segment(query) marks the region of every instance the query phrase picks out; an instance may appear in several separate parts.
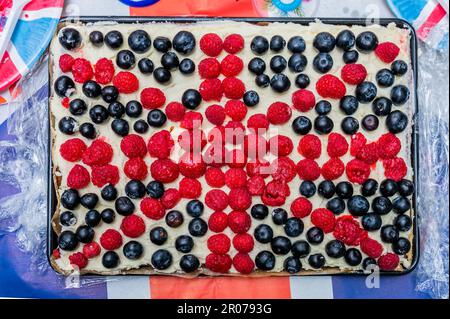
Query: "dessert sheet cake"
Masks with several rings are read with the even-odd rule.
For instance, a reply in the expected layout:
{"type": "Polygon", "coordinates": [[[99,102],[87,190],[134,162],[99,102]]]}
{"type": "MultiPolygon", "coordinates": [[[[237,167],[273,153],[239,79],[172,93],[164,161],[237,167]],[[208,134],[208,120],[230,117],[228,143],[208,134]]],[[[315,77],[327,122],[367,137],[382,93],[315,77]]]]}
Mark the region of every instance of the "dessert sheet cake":
{"type": "Polygon", "coordinates": [[[411,199],[414,191],[411,152],[414,103],[409,30],[396,27],[329,25],[317,22],[306,25],[290,23],[271,23],[263,25],[229,21],[207,22],[188,24],[164,23],[134,24],[97,23],[93,24],[64,24],[51,45],[51,75],[53,86],[51,99],[53,167],[58,203],[52,225],[59,238],[51,259],[55,269],[66,274],[73,272],[108,274],[129,273],[153,273],[179,275],[275,275],[361,271],[377,265],[382,271],[401,271],[411,266],[414,210],[411,199]]]}

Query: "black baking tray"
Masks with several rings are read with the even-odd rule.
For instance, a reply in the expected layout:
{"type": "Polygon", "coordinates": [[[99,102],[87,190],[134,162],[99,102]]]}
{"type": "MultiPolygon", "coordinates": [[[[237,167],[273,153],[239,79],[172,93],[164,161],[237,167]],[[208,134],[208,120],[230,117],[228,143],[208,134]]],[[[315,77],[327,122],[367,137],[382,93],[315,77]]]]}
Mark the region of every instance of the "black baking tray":
{"type": "MultiPolygon", "coordinates": [[[[318,20],[326,24],[347,25],[359,25],[363,26],[373,24],[385,26],[394,22],[396,26],[409,30],[411,37],[410,45],[411,59],[411,63],[413,71],[413,94],[414,111],[412,129],[411,159],[413,171],[413,178],[416,190],[418,189],[419,181],[418,177],[419,163],[418,153],[419,145],[419,128],[416,120],[419,110],[417,94],[418,69],[417,52],[417,37],[414,27],[408,22],[404,20],[396,18],[382,18],[374,20],[359,18],[324,18],[316,17],[312,18],[270,17],[264,18],[242,17],[164,17],[116,16],[100,16],[70,17],[61,18],[60,24],[69,22],[92,23],[104,21],[122,23],[142,23],[157,22],[162,23],[166,22],[175,23],[193,23],[205,21],[211,21],[228,20],[240,22],[256,23],[272,23],[276,22],[287,23],[295,23],[305,25],[318,20]]],[[[49,133],[48,137],[49,145],[48,179],[48,192],[47,245],[47,257],[51,266],[50,259],[53,251],[57,246],[57,236],[52,227],[51,221],[56,209],[57,202],[55,186],[53,181],[51,147],[51,125],[49,120],[49,133]]],[[[416,192],[414,192],[412,200],[414,209],[413,222],[413,230],[414,238],[412,242],[412,252],[413,258],[411,263],[411,267],[402,271],[381,271],[380,275],[404,275],[413,271],[416,267],[418,263],[420,254],[420,247],[417,204],[416,192]]],[[[332,268],[319,273],[319,271],[307,274],[299,273],[299,276],[305,275],[312,276],[336,275],[343,276],[347,275],[354,276],[368,275],[362,271],[340,272],[332,268]]],[[[50,83],[49,88],[49,97],[52,86],[50,83]]],[[[50,107],[48,111],[50,119],[50,107]]]]}

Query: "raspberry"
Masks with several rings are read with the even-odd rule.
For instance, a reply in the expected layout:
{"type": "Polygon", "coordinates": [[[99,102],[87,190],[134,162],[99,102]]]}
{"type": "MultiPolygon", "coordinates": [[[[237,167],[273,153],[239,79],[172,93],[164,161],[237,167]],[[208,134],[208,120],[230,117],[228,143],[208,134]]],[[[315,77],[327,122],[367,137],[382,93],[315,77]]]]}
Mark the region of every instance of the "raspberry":
{"type": "Polygon", "coordinates": [[[402,158],[396,157],[395,158],[383,160],[383,166],[385,170],[384,173],[386,178],[388,178],[398,182],[406,176],[407,172],[407,167],[405,162],[402,158]]]}
{"type": "Polygon", "coordinates": [[[232,211],[228,216],[228,224],[230,228],[234,233],[239,234],[245,233],[250,229],[251,223],[251,219],[250,215],[245,212],[239,211],[232,211]]]}
{"type": "Polygon", "coordinates": [[[72,72],[74,79],[75,82],[82,83],[92,79],[94,72],[90,62],[88,60],[81,58],[76,58],[72,66],[72,72]]]}
{"type": "Polygon", "coordinates": [[[57,248],[52,251],[52,256],[56,259],[60,259],[61,257],[60,250],[57,248]]]}
{"type": "Polygon", "coordinates": [[[239,273],[244,274],[250,274],[253,270],[255,266],[254,262],[248,254],[239,253],[234,256],[233,261],[233,265],[234,267],[239,273]]]}
{"type": "Polygon", "coordinates": [[[207,148],[203,156],[204,162],[213,167],[220,167],[224,165],[226,156],[227,150],[224,145],[218,145],[214,144],[207,148]]]}
{"type": "Polygon", "coordinates": [[[223,43],[221,38],[216,34],[212,33],[208,33],[203,36],[200,40],[200,47],[201,49],[206,55],[214,57],[219,55],[221,52],[223,47],[223,43]]]}
{"type": "Polygon", "coordinates": [[[266,155],[268,146],[268,144],[265,138],[260,135],[254,134],[249,134],[244,137],[244,152],[247,157],[253,158],[255,159],[262,158],[266,155]]]}
{"type": "Polygon", "coordinates": [[[225,209],[228,205],[228,195],[223,191],[219,189],[215,189],[208,191],[208,192],[205,197],[205,204],[210,208],[215,211],[221,211],[225,209]]]}
{"type": "Polygon", "coordinates": [[[213,253],[221,255],[225,254],[229,251],[231,244],[231,242],[228,236],[224,234],[214,234],[209,237],[207,241],[207,246],[209,250],[213,253]]]}
{"type": "Polygon", "coordinates": [[[291,181],[295,178],[296,174],[296,165],[290,158],[286,157],[279,157],[273,161],[271,166],[272,176],[273,180],[286,182],[287,183],[291,181]]]}
{"type": "Polygon", "coordinates": [[[356,158],[370,165],[374,164],[378,161],[379,155],[378,145],[375,141],[371,143],[367,144],[360,148],[356,155],[356,158]]]}
{"type": "Polygon", "coordinates": [[[241,233],[243,234],[238,234],[234,236],[233,241],[233,245],[236,250],[241,253],[248,253],[252,251],[254,247],[254,240],[252,236],[250,234],[246,233],[241,233]]]}
{"type": "Polygon", "coordinates": [[[221,70],[221,66],[219,62],[216,58],[208,58],[201,60],[198,66],[198,70],[201,77],[202,78],[208,79],[212,79],[217,78],[220,74],[221,70]]]}
{"type": "Polygon", "coordinates": [[[86,145],[81,139],[77,138],[73,138],[66,141],[62,144],[61,145],[59,150],[62,157],[66,160],[70,162],[74,162],[79,161],[82,157],[83,154],[87,147],[86,145]]]}
{"type": "Polygon", "coordinates": [[[225,126],[225,136],[226,142],[234,144],[239,144],[243,142],[245,135],[245,129],[244,125],[240,122],[236,121],[229,121],[225,126]]]}
{"type": "Polygon", "coordinates": [[[149,153],[151,157],[163,159],[169,157],[173,149],[175,144],[173,140],[169,131],[165,130],[161,130],[153,134],[150,138],[147,146],[149,153]]]}
{"type": "Polygon", "coordinates": [[[225,176],[221,169],[219,168],[218,168],[211,167],[206,170],[205,175],[205,179],[208,185],[212,187],[222,188],[225,184],[225,176]]]}
{"type": "Polygon", "coordinates": [[[379,138],[378,141],[379,154],[380,158],[385,159],[391,159],[397,156],[401,149],[401,143],[399,138],[398,140],[398,137],[391,133],[386,133],[379,138]]]}
{"type": "Polygon", "coordinates": [[[278,156],[287,156],[292,152],[293,148],[293,144],[292,140],[288,137],[283,135],[277,135],[269,139],[269,150],[273,155],[278,156]]]}
{"type": "Polygon", "coordinates": [[[341,73],[341,77],[343,81],[349,84],[355,85],[359,84],[363,82],[367,76],[367,71],[365,67],[361,64],[347,64],[342,68],[341,73]]]}
{"type": "Polygon", "coordinates": [[[118,90],[121,93],[129,94],[135,92],[139,89],[139,81],[138,79],[133,73],[129,72],[120,72],[118,73],[117,73],[113,80],[113,84],[118,90]]]}
{"type": "Polygon", "coordinates": [[[287,194],[288,189],[289,191],[289,186],[285,183],[281,181],[270,181],[266,186],[262,196],[261,197],[262,202],[267,205],[270,206],[280,206],[284,204],[286,200],[287,194]]]}
{"type": "Polygon", "coordinates": [[[90,182],[90,178],[89,173],[86,168],[80,165],[76,164],[70,171],[67,178],[67,186],[71,188],[77,189],[81,189],[87,186],[90,182]]]}
{"type": "Polygon", "coordinates": [[[232,262],[231,258],[228,254],[222,255],[211,253],[206,257],[205,262],[205,267],[214,272],[221,273],[227,273],[231,267],[232,266],[232,262]]]}
{"type": "Polygon", "coordinates": [[[192,199],[198,198],[201,195],[202,189],[201,183],[197,180],[196,179],[188,178],[184,177],[179,183],[179,190],[180,194],[183,198],[192,199]]]}
{"type": "Polygon", "coordinates": [[[395,60],[398,55],[400,51],[399,47],[395,44],[391,42],[383,42],[385,43],[380,43],[375,50],[375,53],[380,60],[386,63],[391,63],[395,60]]]}
{"type": "Polygon", "coordinates": [[[263,177],[264,178],[268,177],[270,174],[270,166],[271,166],[269,162],[265,160],[261,160],[257,159],[247,163],[246,168],[247,173],[250,177],[258,175],[263,177]]]}
{"type": "Polygon", "coordinates": [[[127,177],[131,179],[142,180],[146,178],[148,173],[148,169],[146,164],[144,160],[140,158],[132,158],[125,162],[124,168],[124,172],[127,177]]]}
{"type": "Polygon", "coordinates": [[[239,79],[235,77],[226,77],[222,82],[223,91],[225,96],[229,99],[241,99],[243,96],[245,92],[245,86],[243,82],[239,79]]]}
{"type": "Polygon", "coordinates": [[[230,168],[244,168],[247,162],[247,158],[244,152],[240,149],[234,149],[227,153],[227,162],[230,168]]]}
{"type": "Polygon", "coordinates": [[[66,73],[71,71],[74,64],[75,59],[70,55],[68,54],[62,54],[59,60],[59,66],[62,72],[66,73]]]}
{"type": "Polygon", "coordinates": [[[399,256],[393,253],[387,253],[381,256],[380,256],[378,260],[378,264],[381,270],[387,271],[391,271],[396,269],[399,263],[399,256]]]}
{"type": "Polygon", "coordinates": [[[144,220],[140,217],[136,215],[132,214],[134,215],[130,215],[123,218],[120,228],[125,235],[131,238],[136,238],[140,236],[144,233],[146,228],[145,225],[144,220]]]}
{"type": "Polygon", "coordinates": [[[292,110],[288,104],[281,102],[275,102],[270,105],[267,111],[267,118],[270,123],[275,125],[279,124],[283,124],[287,123],[290,119],[292,115],[292,110]]]}
{"type": "Polygon", "coordinates": [[[236,76],[242,71],[243,67],[243,62],[240,58],[235,55],[228,55],[222,60],[221,65],[221,70],[223,75],[227,77],[236,76]]]}
{"type": "Polygon", "coordinates": [[[105,165],[109,163],[112,159],[113,155],[113,150],[110,144],[107,143],[99,139],[95,139],[91,144],[84,152],[82,158],[83,163],[90,166],[99,165],[105,165]]]}
{"type": "Polygon", "coordinates": [[[165,190],[165,191],[160,201],[161,201],[161,203],[166,209],[170,209],[176,206],[181,199],[181,197],[178,190],[174,188],[172,188],[165,190]]]}
{"type": "Polygon", "coordinates": [[[64,108],[68,109],[70,106],[70,98],[66,97],[62,99],[61,104],[64,108]]]}
{"type": "Polygon", "coordinates": [[[108,164],[107,165],[101,166],[96,166],[92,167],[92,182],[95,186],[99,187],[103,187],[104,185],[109,184],[116,185],[119,181],[119,170],[116,166],[108,164]]]}
{"type": "Polygon", "coordinates": [[[293,108],[294,108],[302,112],[307,112],[314,108],[316,102],[314,94],[310,91],[305,89],[301,89],[296,91],[292,94],[292,98],[293,108]]]}
{"type": "Polygon", "coordinates": [[[203,117],[201,113],[193,111],[190,111],[186,112],[183,119],[180,124],[180,127],[190,130],[201,127],[201,126],[203,122],[203,117]]]}
{"type": "Polygon", "coordinates": [[[80,252],[78,252],[71,254],[69,257],[69,261],[72,266],[76,266],[78,269],[82,269],[86,267],[88,263],[88,260],[84,254],[80,252]]]}
{"type": "Polygon", "coordinates": [[[248,188],[241,187],[243,188],[235,188],[230,190],[229,195],[229,204],[232,209],[237,210],[241,210],[243,211],[247,209],[251,206],[252,200],[251,195],[247,189],[248,188]]]}
{"type": "Polygon", "coordinates": [[[211,124],[218,125],[222,125],[225,119],[226,115],[224,108],[222,106],[215,104],[208,106],[206,110],[205,111],[205,115],[207,119],[211,124]]]}
{"type": "Polygon", "coordinates": [[[187,152],[182,155],[179,161],[179,169],[180,173],[186,177],[193,178],[198,178],[204,175],[206,169],[206,165],[202,158],[201,154],[194,154],[187,152]]]}
{"type": "Polygon", "coordinates": [[[226,37],[223,44],[223,47],[226,52],[231,54],[235,54],[242,50],[244,47],[244,39],[241,35],[237,34],[231,34],[226,37]]]}
{"type": "Polygon", "coordinates": [[[247,108],[245,104],[241,101],[239,100],[230,100],[226,102],[225,107],[225,114],[230,117],[233,121],[241,121],[246,117],[247,113],[247,108]]]}
{"type": "Polygon", "coordinates": [[[311,223],[325,232],[323,233],[329,233],[333,231],[335,226],[335,222],[336,222],[334,214],[329,210],[325,208],[318,208],[320,209],[315,209],[311,214],[311,223]]]}
{"type": "Polygon", "coordinates": [[[228,216],[226,213],[222,212],[213,212],[215,213],[211,214],[209,219],[208,224],[210,230],[217,233],[220,232],[224,231],[225,229],[228,225],[228,216]]]}
{"type": "Polygon", "coordinates": [[[348,143],[344,136],[340,135],[342,134],[332,132],[332,133],[329,134],[328,139],[327,152],[330,157],[339,157],[344,156],[347,152],[349,148],[349,147],[348,143]]]}
{"type": "Polygon", "coordinates": [[[166,98],[164,94],[160,89],[156,88],[146,88],[141,92],[140,97],[142,105],[145,109],[154,109],[162,107],[165,103],[166,102],[166,98]]]}
{"type": "Polygon", "coordinates": [[[117,249],[121,247],[123,242],[121,234],[116,230],[112,229],[108,229],[101,235],[100,239],[100,243],[103,248],[107,250],[113,250],[117,249]]]}
{"type": "Polygon", "coordinates": [[[367,140],[362,133],[357,133],[351,136],[350,153],[352,156],[356,156],[356,155],[363,146],[366,145],[367,141],[367,140]]]}
{"type": "Polygon", "coordinates": [[[163,183],[170,183],[176,180],[179,176],[179,172],[178,165],[169,159],[158,159],[151,164],[150,169],[151,174],[152,178],[163,183]]]}
{"type": "Polygon", "coordinates": [[[364,162],[357,159],[352,159],[354,160],[349,161],[346,166],[346,173],[348,178],[350,182],[355,183],[362,184],[369,178],[370,174],[370,166],[364,162]]]}
{"type": "Polygon", "coordinates": [[[143,138],[140,136],[136,134],[129,134],[123,138],[121,142],[120,147],[122,151],[126,156],[130,158],[139,157],[144,158],[147,153],[147,147],[145,142],[143,138]]]}
{"type": "Polygon", "coordinates": [[[343,162],[338,158],[332,158],[323,164],[321,171],[322,176],[327,180],[334,180],[338,178],[343,174],[345,170],[345,166],[343,162]]]}
{"type": "Polygon", "coordinates": [[[86,257],[90,259],[95,257],[99,255],[101,251],[101,248],[99,244],[95,242],[90,242],[92,243],[88,243],[83,246],[83,253],[85,256],[86,257]]]}
{"type": "Polygon", "coordinates": [[[208,133],[208,142],[209,142],[214,145],[223,145],[226,143],[225,138],[225,127],[223,126],[216,126],[212,128],[211,128],[209,132],[208,133]]]}
{"type": "Polygon", "coordinates": [[[269,126],[269,122],[265,114],[255,114],[251,116],[250,116],[247,121],[247,127],[253,132],[257,134],[261,134],[267,130],[269,126]]]}
{"type": "Polygon", "coordinates": [[[174,122],[178,122],[182,120],[184,116],[185,112],[185,108],[181,103],[177,102],[170,102],[170,103],[166,105],[165,110],[166,115],[169,120],[174,122]]]}
{"type": "Polygon", "coordinates": [[[324,98],[340,99],[345,96],[346,92],[346,88],[344,83],[336,76],[330,74],[326,74],[319,79],[316,84],[316,90],[318,94],[324,98]]]}
{"type": "Polygon", "coordinates": [[[247,187],[249,192],[252,196],[261,195],[263,194],[265,187],[265,182],[263,177],[258,175],[257,175],[250,177],[247,182],[247,187]]]}
{"type": "Polygon", "coordinates": [[[206,137],[203,131],[199,129],[195,129],[191,130],[184,130],[178,137],[178,142],[180,146],[183,150],[188,151],[194,154],[200,153],[206,145],[207,143],[206,137]]]}
{"type": "Polygon", "coordinates": [[[100,84],[107,84],[111,82],[113,78],[115,73],[115,69],[112,61],[106,58],[102,58],[97,61],[97,62],[94,67],[94,73],[96,81],[100,84]]]}
{"type": "Polygon", "coordinates": [[[301,218],[303,218],[311,214],[312,208],[312,203],[307,199],[303,197],[297,197],[291,204],[290,209],[294,217],[301,218]]]}
{"type": "Polygon", "coordinates": [[[246,186],[247,176],[246,172],[241,168],[229,168],[225,173],[225,184],[231,189],[235,188],[244,187],[246,186]]]}
{"type": "Polygon", "coordinates": [[[301,180],[313,181],[320,177],[320,175],[321,171],[319,166],[314,160],[308,159],[304,159],[300,161],[299,161],[297,165],[297,172],[301,180]]]}
{"type": "Polygon", "coordinates": [[[322,148],[320,139],[316,136],[311,134],[307,134],[300,139],[299,144],[297,149],[300,154],[304,157],[308,159],[316,159],[320,157],[322,148]]]}
{"type": "Polygon", "coordinates": [[[159,200],[153,198],[147,197],[140,201],[140,209],[145,216],[153,220],[158,220],[162,219],[165,215],[165,210],[162,204],[159,200]]]}
{"type": "Polygon", "coordinates": [[[360,244],[361,240],[367,237],[367,232],[361,228],[359,222],[353,216],[345,215],[347,216],[342,216],[336,219],[335,227],[333,233],[334,237],[339,240],[343,242],[344,244],[352,246],[356,246],[360,244]]]}
{"type": "Polygon", "coordinates": [[[220,102],[223,96],[223,91],[222,82],[218,79],[206,79],[200,84],[199,91],[204,101],[216,101],[220,102]]]}
{"type": "Polygon", "coordinates": [[[368,237],[361,241],[360,246],[361,250],[368,256],[376,259],[376,258],[380,257],[383,251],[383,247],[380,243],[375,240],[368,237]]]}

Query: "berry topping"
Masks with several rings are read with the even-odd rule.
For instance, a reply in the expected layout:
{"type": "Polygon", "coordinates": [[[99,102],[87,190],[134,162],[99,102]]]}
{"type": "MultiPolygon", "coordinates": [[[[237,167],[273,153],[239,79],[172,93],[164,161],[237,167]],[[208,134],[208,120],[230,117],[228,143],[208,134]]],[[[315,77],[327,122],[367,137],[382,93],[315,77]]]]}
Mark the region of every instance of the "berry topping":
{"type": "Polygon", "coordinates": [[[74,64],[75,60],[71,55],[67,54],[62,54],[59,60],[59,66],[62,72],[66,73],[71,71],[74,64]]]}
{"type": "Polygon", "coordinates": [[[342,68],[341,73],[341,77],[343,81],[349,84],[356,85],[361,83],[366,79],[367,75],[367,71],[365,67],[361,64],[347,64],[342,68]]]}
{"type": "Polygon", "coordinates": [[[241,99],[243,96],[245,92],[245,86],[243,82],[239,79],[235,77],[226,77],[222,82],[223,91],[226,97],[230,99],[241,99]]]}
{"type": "Polygon", "coordinates": [[[147,197],[140,202],[140,209],[145,216],[151,219],[156,220],[162,219],[165,215],[165,210],[163,206],[159,200],[147,197]]]}
{"type": "Polygon", "coordinates": [[[289,121],[292,115],[292,111],[289,105],[285,103],[281,102],[275,102],[269,106],[267,110],[267,118],[270,123],[276,125],[280,124],[284,124],[289,121]]]}
{"type": "Polygon", "coordinates": [[[316,84],[316,89],[318,94],[324,98],[341,99],[346,93],[346,88],[344,84],[340,79],[333,75],[327,74],[319,79],[316,84]]]}
{"type": "Polygon", "coordinates": [[[119,170],[116,166],[107,164],[107,165],[100,166],[96,166],[92,167],[92,182],[95,186],[99,187],[103,187],[104,185],[109,184],[116,185],[119,181],[119,170]]]}
{"type": "MultiPolygon", "coordinates": [[[[208,106],[205,111],[205,115],[208,121],[212,124],[217,125],[221,125],[224,123],[226,116],[226,108],[225,110],[222,106],[215,104],[208,106]]],[[[231,102],[232,100],[228,101],[231,102]]]]}
{"type": "Polygon", "coordinates": [[[224,231],[227,226],[228,226],[228,216],[226,213],[222,212],[214,212],[210,217],[208,223],[209,229],[214,232],[218,233],[224,231]]]}
{"type": "Polygon", "coordinates": [[[90,182],[90,177],[89,173],[86,168],[82,166],[77,164],[70,171],[67,177],[67,186],[74,189],[81,189],[87,186],[90,182]]]}
{"type": "Polygon", "coordinates": [[[255,266],[255,264],[249,255],[247,254],[241,253],[237,253],[233,259],[233,265],[236,270],[242,274],[250,274],[253,270],[255,266]]]}
{"type": "Polygon", "coordinates": [[[228,55],[222,60],[221,65],[221,71],[223,75],[227,77],[236,76],[242,71],[243,67],[243,62],[240,58],[235,55],[228,55]]]}
{"type": "Polygon", "coordinates": [[[110,59],[102,58],[98,60],[94,66],[94,74],[96,81],[100,84],[107,84],[111,82],[114,76],[115,70],[113,63],[110,59]]]}
{"type": "Polygon", "coordinates": [[[298,218],[303,218],[311,214],[312,208],[312,203],[307,199],[303,197],[299,197],[293,201],[290,207],[290,209],[293,215],[294,216],[298,218]]]}
{"type": "Polygon", "coordinates": [[[403,158],[395,157],[395,158],[383,160],[384,173],[386,177],[398,182],[399,181],[405,177],[407,173],[407,167],[405,162],[403,158]]]}
{"type": "Polygon", "coordinates": [[[320,139],[316,136],[311,134],[306,135],[300,139],[298,147],[298,152],[304,157],[310,159],[316,159],[320,157],[321,153],[321,148],[322,148],[320,139]]]}
{"type": "Polygon", "coordinates": [[[232,209],[245,211],[246,210],[250,207],[252,202],[251,195],[247,189],[248,188],[235,188],[230,190],[228,197],[229,201],[229,204],[232,209]]]}
{"type": "Polygon", "coordinates": [[[154,109],[162,107],[165,103],[166,102],[166,98],[164,94],[160,89],[156,88],[145,88],[141,93],[140,95],[140,99],[143,107],[147,109],[154,109]]]}
{"type": "Polygon", "coordinates": [[[139,88],[139,81],[138,79],[133,73],[129,72],[118,72],[113,79],[113,83],[116,88],[118,89],[119,93],[123,93],[128,94],[136,92],[139,88]]]}
{"type": "Polygon", "coordinates": [[[223,47],[226,52],[231,54],[235,54],[241,51],[244,47],[244,40],[242,36],[238,34],[232,34],[230,35],[229,35],[225,38],[223,43],[223,47]]]}
{"type": "Polygon", "coordinates": [[[203,36],[200,40],[200,47],[203,52],[207,55],[213,57],[218,56],[221,52],[223,47],[223,43],[222,40],[217,34],[213,33],[208,33],[203,36]]]}
{"type": "Polygon", "coordinates": [[[349,180],[350,181],[354,183],[362,184],[363,183],[369,178],[370,174],[370,166],[364,162],[355,158],[347,163],[346,169],[346,173],[349,180]]]}
{"type": "Polygon", "coordinates": [[[320,177],[321,171],[319,165],[314,160],[308,159],[304,159],[300,161],[299,161],[297,165],[297,172],[299,175],[300,179],[309,181],[313,181],[320,177]]]}
{"type": "Polygon", "coordinates": [[[383,251],[383,247],[380,243],[375,240],[368,237],[364,239],[363,239],[360,244],[361,249],[364,253],[370,257],[375,258],[376,258],[380,257],[383,251]]]}
{"type": "Polygon", "coordinates": [[[335,218],[334,213],[329,210],[324,208],[320,208],[315,210],[311,213],[311,220],[312,224],[322,229],[325,233],[329,233],[333,231],[335,226],[336,221],[335,218]]]}
{"type": "Polygon", "coordinates": [[[338,158],[332,158],[325,162],[322,167],[321,172],[321,173],[324,178],[328,180],[334,180],[338,178],[343,174],[345,170],[345,166],[343,162],[338,158]]]}
{"type": "Polygon", "coordinates": [[[361,240],[367,237],[367,232],[361,228],[359,223],[356,219],[351,216],[343,216],[336,219],[335,228],[333,232],[334,237],[339,240],[343,242],[344,244],[352,246],[356,246],[360,244],[361,240]]]}
{"type": "Polygon", "coordinates": [[[391,271],[396,269],[399,263],[399,256],[393,253],[387,253],[381,256],[380,256],[378,260],[378,264],[381,270],[387,271],[391,271]]]}
{"type": "Polygon", "coordinates": [[[136,158],[132,158],[126,161],[124,167],[124,172],[127,177],[131,179],[139,180],[143,180],[147,177],[148,171],[147,165],[144,160],[138,157],[136,158]]]}
{"type": "Polygon", "coordinates": [[[136,238],[142,235],[145,231],[145,225],[144,220],[140,217],[136,215],[130,215],[125,217],[122,221],[120,228],[125,235],[131,238],[136,238]]]}
{"type": "Polygon", "coordinates": [[[209,250],[213,253],[221,255],[225,254],[229,251],[231,244],[231,242],[228,236],[224,234],[216,234],[211,236],[210,236],[207,241],[207,246],[209,250]]]}
{"type": "Polygon", "coordinates": [[[151,175],[154,179],[159,181],[163,183],[169,183],[174,181],[179,177],[179,172],[178,165],[169,159],[158,159],[152,163],[150,167],[151,175]]]}
{"type": "Polygon", "coordinates": [[[116,230],[112,229],[108,229],[101,235],[100,239],[100,243],[103,248],[107,250],[113,250],[117,249],[122,246],[122,242],[123,243],[121,234],[116,230]]]}
{"type": "Polygon", "coordinates": [[[225,209],[228,205],[228,195],[223,191],[219,189],[212,189],[206,193],[205,200],[205,204],[210,208],[215,211],[221,211],[225,209]]]}
{"type": "Polygon", "coordinates": [[[147,151],[147,147],[144,140],[141,136],[134,134],[130,134],[122,139],[120,146],[120,147],[122,151],[126,156],[130,158],[139,157],[143,158],[146,155],[147,151]]]}
{"type": "Polygon", "coordinates": [[[303,89],[301,89],[293,93],[292,98],[293,108],[294,108],[302,112],[307,112],[312,109],[313,109],[316,103],[315,97],[313,93],[311,91],[303,89]]]}
{"type": "Polygon", "coordinates": [[[201,183],[198,180],[190,178],[184,177],[179,183],[179,190],[180,194],[183,198],[194,199],[192,198],[197,198],[201,195],[202,189],[201,183]]]}
{"type": "Polygon", "coordinates": [[[169,157],[175,144],[173,140],[169,131],[165,130],[160,131],[155,133],[150,137],[148,144],[149,156],[162,159],[169,157]]]}
{"type": "Polygon", "coordinates": [[[63,144],[62,143],[59,150],[62,157],[66,160],[70,162],[75,162],[79,161],[82,157],[84,152],[87,148],[86,145],[81,139],[77,138],[73,138],[73,139],[66,140],[63,144]]]}
{"type": "Polygon", "coordinates": [[[201,103],[201,99],[208,101],[217,101],[219,102],[222,98],[223,94],[223,90],[222,83],[219,79],[206,79],[200,84],[199,91],[185,91],[190,92],[189,95],[185,93],[183,96],[183,105],[190,109],[194,109],[201,103]]]}
{"type": "Polygon", "coordinates": [[[378,44],[378,45],[375,50],[375,53],[380,60],[386,63],[390,63],[394,61],[398,55],[400,51],[399,47],[395,44],[391,42],[385,42],[378,44]]]}
{"type": "Polygon", "coordinates": [[[227,273],[231,267],[232,265],[232,260],[231,258],[228,254],[222,255],[211,253],[206,258],[205,262],[205,266],[210,270],[214,272],[221,273],[227,273]]]}
{"type": "Polygon", "coordinates": [[[228,216],[228,224],[231,230],[235,233],[239,234],[246,233],[249,229],[251,225],[251,217],[247,213],[240,211],[232,211],[228,216]]]}

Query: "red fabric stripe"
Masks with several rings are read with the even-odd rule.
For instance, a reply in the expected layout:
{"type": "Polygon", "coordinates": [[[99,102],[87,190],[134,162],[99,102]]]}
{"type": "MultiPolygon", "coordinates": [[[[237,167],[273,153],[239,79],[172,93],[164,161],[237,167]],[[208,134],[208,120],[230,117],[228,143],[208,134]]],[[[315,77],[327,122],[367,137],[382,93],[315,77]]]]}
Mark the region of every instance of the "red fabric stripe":
{"type": "Polygon", "coordinates": [[[2,91],[15,82],[19,79],[21,75],[20,76],[19,72],[16,67],[11,60],[8,52],[5,52],[5,54],[0,67],[0,92],[2,91]]]}
{"type": "Polygon", "coordinates": [[[29,3],[29,4],[25,6],[24,10],[32,11],[35,10],[39,10],[44,8],[57,7],[62,7],[64,3],[64,1],[62,0],[41,0],[39,1],[33,1],[29,3]]]}
{"type": "Polygon", "coordinates": [[[417,31],[418,38],[425,39],[431,31],[435,25],[437,25],[446,15],[447,14],[444,8],[439,4],[438,4],[431,13],[426,20],[419,28],[417,31]]]}

